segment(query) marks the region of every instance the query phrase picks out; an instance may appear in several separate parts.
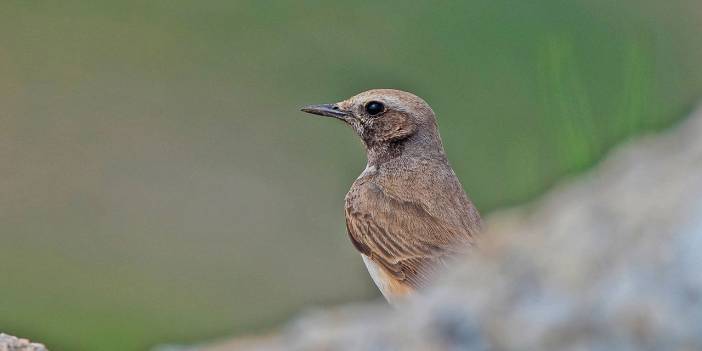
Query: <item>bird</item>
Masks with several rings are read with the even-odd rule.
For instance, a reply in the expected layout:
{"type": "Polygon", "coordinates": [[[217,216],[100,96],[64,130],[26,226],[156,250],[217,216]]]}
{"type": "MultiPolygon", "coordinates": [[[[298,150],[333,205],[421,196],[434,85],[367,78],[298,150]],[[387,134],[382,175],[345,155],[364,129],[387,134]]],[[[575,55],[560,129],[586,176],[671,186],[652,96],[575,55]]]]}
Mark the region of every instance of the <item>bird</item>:
{"type": "Polygon", "coordinates": [[[447,158],[438,129],[435,113],[423,99],[409,92],[391,89],[373,89],[358,94],[340,102],[305,106],[300,111],[316,115],[335,118],[350,126],[360,138],[366,150],[367,164],[346,195],[344,203],[347,233],[355,248],[359,251],[372,280],[390,305],[397,305],[431,287],[439,273],[472,248],[481,229],[481,216],[463,188],[447,158]]]}

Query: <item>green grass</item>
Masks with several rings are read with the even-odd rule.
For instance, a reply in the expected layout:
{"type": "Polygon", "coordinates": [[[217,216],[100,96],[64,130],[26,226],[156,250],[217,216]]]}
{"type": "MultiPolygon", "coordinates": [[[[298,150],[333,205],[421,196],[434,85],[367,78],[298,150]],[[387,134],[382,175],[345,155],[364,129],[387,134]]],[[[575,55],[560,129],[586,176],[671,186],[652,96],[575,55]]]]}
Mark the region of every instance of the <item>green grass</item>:
{"type": "Polygon", "coordinates": [[[366,162],[353,132],[332,120],[309,118],[296,110],[303,104],[337,101],[368,88],[390,87],[413,91],[427,100],[438,114],[440,128],[450,161],[482,213],[532,200],[560,179],[587,170],[617,144],[639,134],[663,129],[687,113],[702,93],[702,47],[695,29],[701,7],[693,2],[601,1],[589,2],[481,0],[441,3],[276,1],[65,1],[53,3],[9,0],[0,3],[0,218],[0,330],[44,341],[54,350],[143,350],[159,343],[186,343],[269,328],[307,307],[378,297],[345,234],[342,206],[344,193],[366,162]]]}

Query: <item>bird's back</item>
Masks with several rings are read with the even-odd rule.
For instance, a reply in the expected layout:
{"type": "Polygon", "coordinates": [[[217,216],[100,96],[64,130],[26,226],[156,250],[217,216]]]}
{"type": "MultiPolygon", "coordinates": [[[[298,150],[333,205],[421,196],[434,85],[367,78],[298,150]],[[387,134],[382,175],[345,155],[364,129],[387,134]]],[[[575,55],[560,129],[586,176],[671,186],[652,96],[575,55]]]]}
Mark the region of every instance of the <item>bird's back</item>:
{"type": "Polygon", "coordinates": [[[396,159],[377,166],[369,166],[353,184],[346,197],[346,222],[349,235],[356,248],[364,255],[364,259],[376,283],[391,302],[396,296],[425,287],[441,268],[457,255],[463,253],[471,246],[480,226],[480,215],[466,195],[458,179],[444,157],[440,158],[413,157],[396,159]],[[395,287],[386,293],[381,285],[395,287]]]}

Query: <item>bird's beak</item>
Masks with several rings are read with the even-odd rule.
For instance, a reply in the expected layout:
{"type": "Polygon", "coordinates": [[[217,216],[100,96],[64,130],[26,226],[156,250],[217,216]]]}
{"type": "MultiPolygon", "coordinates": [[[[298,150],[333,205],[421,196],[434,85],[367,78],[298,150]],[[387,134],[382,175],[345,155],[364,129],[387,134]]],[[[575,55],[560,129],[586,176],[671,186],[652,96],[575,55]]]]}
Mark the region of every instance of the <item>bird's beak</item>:
{"type": "Polygon", "coordinates": [[[347,111],[341,110],[337,104],[320,104],[318,105],[309,105],[302,108],[301,107],[301,111],[312,114],[323,116],[332,117],[344,120],[351,114],[347,111]]]}

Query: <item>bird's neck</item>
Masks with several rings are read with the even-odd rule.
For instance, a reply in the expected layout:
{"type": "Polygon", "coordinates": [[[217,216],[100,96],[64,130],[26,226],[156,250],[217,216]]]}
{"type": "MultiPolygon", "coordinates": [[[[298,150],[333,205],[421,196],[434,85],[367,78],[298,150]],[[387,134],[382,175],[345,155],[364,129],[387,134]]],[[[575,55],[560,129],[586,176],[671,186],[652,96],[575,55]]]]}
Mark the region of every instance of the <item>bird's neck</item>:
{"type": "Polygon", "coordinates": [[[414,135],[408,138],[387,143],[383,143],[372,145],[367,145],[367,153],[368,165],[373,166],[379,166],[390,161],[408,157],[427,157],[434,158],[438,160],[446,160],[446,158],[441,141],[438,137],[425,138],[420,135],[414,135]]]}
{"type": "Polygon", "coordinates": [[[397,158],[401,157],[404,153],[406,146],[401,142],[394,142],[390,143],[386,143],[379,145],[374,145],[367,148],[367,155],[368,165],[373,166],[378,166],[382,164],[390,161],[397,158]]]}

